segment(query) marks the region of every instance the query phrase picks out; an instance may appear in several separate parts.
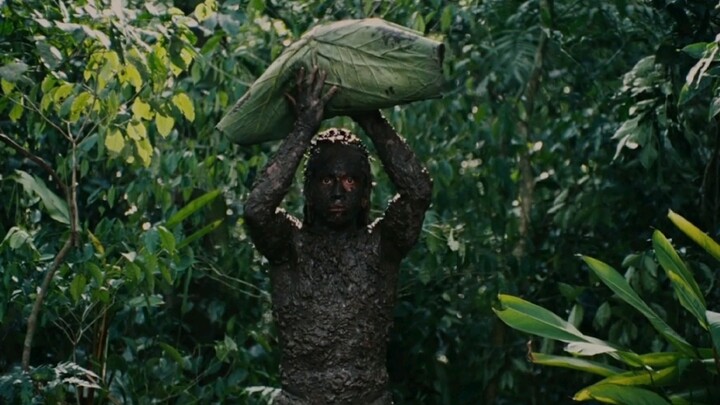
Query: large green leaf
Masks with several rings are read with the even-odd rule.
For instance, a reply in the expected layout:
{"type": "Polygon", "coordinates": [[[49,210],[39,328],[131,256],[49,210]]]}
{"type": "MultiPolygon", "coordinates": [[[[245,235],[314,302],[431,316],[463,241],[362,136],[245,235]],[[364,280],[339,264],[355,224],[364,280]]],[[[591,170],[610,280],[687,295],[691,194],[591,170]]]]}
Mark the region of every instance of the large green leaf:
{"type": "Polygon", "coordinates": [[[493,310],[501,320],[513,328],[525,332],[552,339],[568,342],[587,342],[586,337],[577,329],[571,324],[546,309],[517,297],[503,294],[499,294],[500,308],[493,308],[493,310]]]}
{"type": "Polygon", "coordinates": [[[694,225],[678,214],[670,210],[668,214],[668,218],[684,233],[709,253],[717,260],[720,261],[720,245],[694,225]]]}
{"type": "Polygon", "coordinates": [[[533,363],[537,364],[567,368],[581,371],[599,375],[606,377],[621,373],[625,370],[623,370],[603,363],[601,363],[573,357],[551,355],[542,353],[531,353],[531,359],[533,363]]]}
{"type": "Polygon", "coordinates": [[[699,322],[703,328],[708,329],[707,322],[705,318],[706,304],[698,285],[692,275],[666,237],[659,231],[654,231],[652,239],[654,249],[659,262],[665,271],[672,284],[678,298],[682,306],[688,310],[699,322]]]}
{"type": "Polygon", "coordinates": [[[52,219],[64,224],[70,224],[70,219],[66,201],[62,199],[48,188],[42,180],[36,176],[33,176],[21,170],[16,170],[17,176],[16,181],[22,185],[26,192],[39,196],[43,205],[52,219]]]}
{"type": "Polygon", "coordinates": [[[686,354],[695,357],[695,352],[693,347],[650,308],[630,286],[623,276],[610,266],[596,259],[583,255],[583,259],[591,269],[601,280],[605,284],[623,300],[640,312],[648,319],[655,329],[659,332],[675,347],[682,352],[686,354]]]}
{"type": "Polygon", "coordinates": [[[646,389],[629,386],[625,386],[613,384],[598,384],[587,387],[576,393],[573,399],[577,401],[583,401],[594,400],[609,404],[624,405],[671,405],[668,401],[659,395],[646,389]]]}

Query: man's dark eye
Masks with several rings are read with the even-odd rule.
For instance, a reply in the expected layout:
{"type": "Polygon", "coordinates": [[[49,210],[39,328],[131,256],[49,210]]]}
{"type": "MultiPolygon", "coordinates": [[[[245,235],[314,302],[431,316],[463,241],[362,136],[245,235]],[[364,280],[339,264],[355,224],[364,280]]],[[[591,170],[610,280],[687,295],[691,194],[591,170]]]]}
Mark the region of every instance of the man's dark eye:
{"type": "Polygon", "coordinates": [[[330,185],[332,182],[332,178],[330,177],[325,177],[321,179],[322,183],[322,184],[326,185],[330,185]]]}
{"type": "Polygon", "coordinates": [[[346,181],[347,184],[353,184],[355,183],[355,179],[351,177],[347,177],[345,181],[346,181]]]}

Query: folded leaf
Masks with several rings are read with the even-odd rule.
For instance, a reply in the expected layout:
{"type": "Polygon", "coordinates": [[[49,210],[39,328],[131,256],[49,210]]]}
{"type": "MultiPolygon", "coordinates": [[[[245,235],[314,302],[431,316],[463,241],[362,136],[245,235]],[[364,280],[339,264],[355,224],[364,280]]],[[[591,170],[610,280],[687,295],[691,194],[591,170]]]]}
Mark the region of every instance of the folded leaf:
{"type": "Polygon", "coordinates": [[[283,138],[290,132],[294,121],[294,115],[289,106],[284,94],[291,92],[297,70],[303,66],[308,73],[314,65],[327,73],[326,90],[333,86],[339,87],[339,91],[332,99],[326,109],[326,118],[351,112],[373,110],[424,99],[440,97],[444,84],[442,65],[444,53],[443,43],[423,37],[416,31],[375,18],[359,20],[345,20],[315,27],[286,49],[255,82],[216,127],[237,143],[248,144],[283,138]]]}

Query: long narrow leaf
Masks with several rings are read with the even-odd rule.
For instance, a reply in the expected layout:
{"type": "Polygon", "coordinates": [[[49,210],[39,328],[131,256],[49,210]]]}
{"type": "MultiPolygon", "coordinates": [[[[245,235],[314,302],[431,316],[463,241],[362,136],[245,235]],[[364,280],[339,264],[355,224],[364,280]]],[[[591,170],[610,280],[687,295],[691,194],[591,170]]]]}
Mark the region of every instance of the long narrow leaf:
{"type": "Polygon", "coordinates": [[[583,259],[597,276],[614,292],[622,299],[644,315],[649,320],[653,327],[667,339],[672,345],[685,354],[696,357],[692,346],[676,332],[646,304],[630,286],[623,276],[610,266],[596,259],[583,255],[583,259]]]}
{"type": "Polygon", "coordinates": [[[646,389],[636,387],[611,384],[597,384],[585,388],[575,394],[573,399],[577,401],[583,401],[594,400],[609,404],[624,405],[632,404],[633,405],[671,405],[668,401],[659,395],[646,389]]]}
{"type": "Polygon", "coordinates": [[[676,364],[680,359],[684,357],[681,353],[677,352],[656,352],[654,353],[648,353],[639,356],[643,364],[650,367],[659,368],[667,367],[671,365],[676,364]]]}
{"type": "Polygon", "coordinates": [[[706,304],[697,282],[666,237],[659,231],[655,231],[652,238],[654,250],[659,261],[671,282],[681,304],[685,308],[695,317],[704,329],[709,329],[705,318],[706,304]]]}
{"type": "Polygon", "coordinates": [[[560,367],[582,371],[606,377],[622,373],[624,370],[602,363],[572,357],[551,355],[542,353],[531,353],[532,363],[550,366],[560,367]]]}
{"type": "Polygon", "coordinates": [[[216,229],[222,224],[223,220],[219,219],[205,226],[192,234],[180,242],[177,247],[177,250],[181,250],[186,246],[216,229]]]}
{"type": "Polygon", "coordinates": [[[212,201],[220,195],[221,190],[213,190],[193,200],[168,219],[168,220],[165,226],[169,229],[177,225],[185,219],[212,201]]]}
{"type": "Polygon", "coordinates": [[[498,309],[493,307],[493,310],[501,320],[513,328],[525,332],[552,339],[568,342],[586,342],[584,335],[571,324],[546,309],[514,296],[499,293],[498,297],[502,306],[498,309]]]}
{"type": "Polygon", "coordinates": [[[657,370],[635,370],[610,376],[599,382],[596,384],[640,385],[647,386],[661,386],[670,384],[677,381],[679,374],[678,366],[672,366],[657,370]]]}
{"type": "Polygon", "coordinates": [[[694,225],[683,217],[670,210],[668,214],[668,218],[684,233],[709,253],[717,260],[720,261],[720,245],[694,225]]]}

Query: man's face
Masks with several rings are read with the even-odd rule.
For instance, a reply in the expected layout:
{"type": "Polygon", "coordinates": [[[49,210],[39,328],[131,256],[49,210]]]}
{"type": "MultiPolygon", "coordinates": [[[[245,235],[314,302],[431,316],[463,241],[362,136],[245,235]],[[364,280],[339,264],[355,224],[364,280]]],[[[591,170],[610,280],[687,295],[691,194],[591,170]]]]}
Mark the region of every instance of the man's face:
{"type": "Polygon", "coordinates": [[[352,147],[338,144],[339,145],[323,145],[313,165],[312,177],[308,179],[306,195],[315,225],[336,230],[344,230],[354,228],[357,224],[357,220],[362,211],[367,208],[366,189],[368,181],[363,165],[367,165],[367,158],[352,147]]]}

